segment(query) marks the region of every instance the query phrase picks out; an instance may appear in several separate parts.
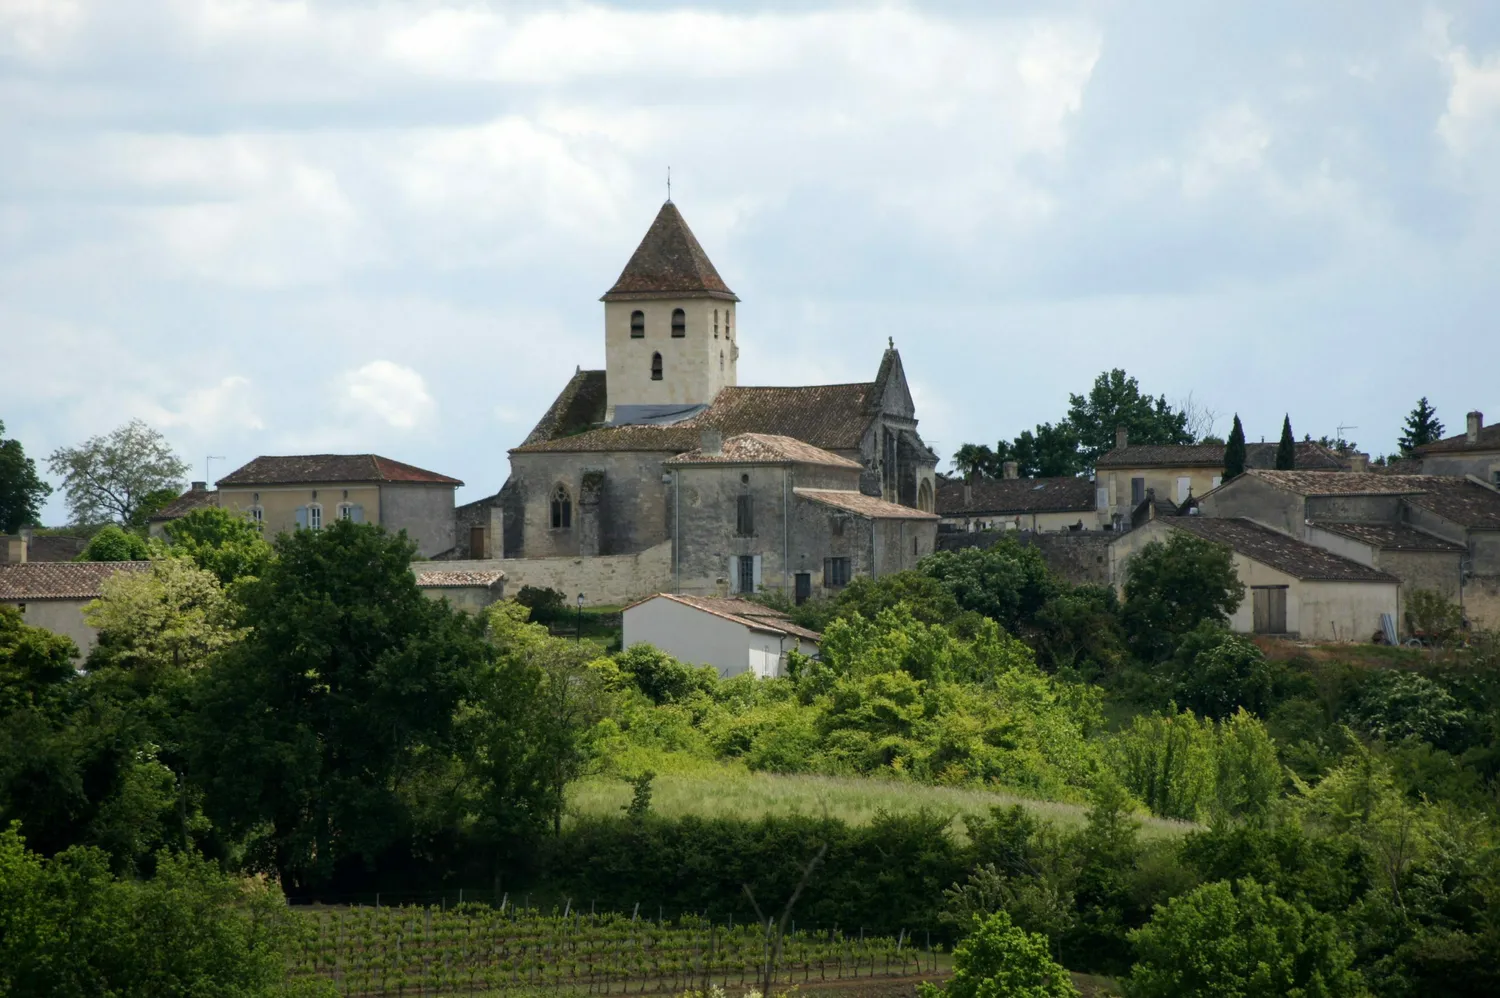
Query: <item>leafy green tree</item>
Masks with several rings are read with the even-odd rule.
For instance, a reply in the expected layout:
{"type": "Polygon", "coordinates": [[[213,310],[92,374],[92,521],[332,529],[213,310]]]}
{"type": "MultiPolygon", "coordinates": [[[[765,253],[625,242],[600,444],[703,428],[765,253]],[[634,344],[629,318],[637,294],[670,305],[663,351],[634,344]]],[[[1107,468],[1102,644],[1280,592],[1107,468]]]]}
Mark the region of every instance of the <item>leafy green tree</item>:
{"type": "Polygon", "coordinates": [[[13,534],[22,527],[39,523],[42,504],[51,493],[53,488],[37,476],[35,461],[27,457],[19,440],[4,438],[4,423],[0,420],[0,534],[13,534]]]}
{"type": "Polygon", "coordinates": [[[49,458],[50,471],[62,479],[62,486],[71,515],[76,523],[93,523],[109,520],[128,525],[134,522],[141,507],[154,493],[159,497],[165,489],[179,491],[190,466],[174,453],[162,435],[140,420],[133,420],[105,436],[96,436],[75,447],[58,449],[49,458]]]}
{"type": "Polygon", "coordinates": [[[1295,441],[1289,421],[1289,414],[1285,414],[1282,430],[1275,457],[1275,470],[1294,470],[1296,454],[1295,449],[1295,441]]]}
{"type": "Polygon", "coordinates": [[[110,524],[96,532],[76,561],[132,561],[149,560],[153,552],[153,544],[141,535],[110,524]]]}
{"type": "Polygon", "coordinates": [[[1465,727],[1469,719],[1461,705],[1449,691],[1432,679],[1415,672],[1387,670],[1372,674],[1361,686],[1344,715],[1348,723],[1374,737],[1394,741],[1413,738],[1441,747],[1448,745],[1465,727]]]}
{"type": "Polygon", "coordinates": [[[842,618],[856,613],[871,621],[883,611],[903,604],[915,619],[927,624],[946,625],[959,616],[960,609],[951,592],[937,579],[915,569],[878,577],[858,576],[851,580],[835,601],[836,614],[842,618]]]}
{"type": "Polygon", "coordinates": [[[993,467],[1003,470],[1004,461],[1017,462],[1019,476],[1024,478],[1073,476],[1083,470],[1084,465],[1079,453],[1079,435],[1075,427],[1066,419],[1055,423],[1039,423],[1034,430],[1022,431],[1010,445],[1002,441],[997,445],[993,467]]]}
{"type": "Polygon", "coordinates": [[[201,569],[210,572],[225,586],[245,577],[257,577],[264,573],[273,556],[273,550],[254,523],[247,518],[217,507],[199,508],[167,524],[164,529],[171,551],[192,561],[201,569]]]}
{"type": "Polygon", "coordinates": [[[216,577],[185,558],[164,558],[153,562],[148,572],[121,572],[103,582],[101,597],[84,607],[85,620],[100,631],[100,641],[90,659],[91,669],[107,664],[133,669],[153,671],[195,669],[205,666],[210,657],[238,641],[246,632],[233,624],[234,611],[216,577]]]}
{"type": "Polygon", "coordinates": [[[1067,671],[1086,678],[1095,678],[1115,671],[1125,659],[1125,644],[1120,622],[1120,605],[1113,587],[1102,585],[1080,585],[1063,588],[1045,602],[1036,615],[1028,639],[1035,649],[1038,663],[1049,672],[1067,671]]]}
{"type": "Polygon", "coordinates": [[[1113,448],[1117,427],[1126,427],[1132,444],[1175,445],[1193,443],[1186,414],[1168,404],[1164,395],[1154,398],[1142,393],[1136,380],[1118,368],[1099,374],[1087,395],[1070,395],[1068,422],[1077,434],[1080,444],[1081,464],[1091,468],[1098,456],[1113,448]]]}
{"type": "Polygon", "coordinates": [[[73,658],[79,651],[72,640],[43,628],[26,624],[20,612],[10,605],[0,604],[0,717],[22,707],[38,706],[50,697],[57,685],[74,676],[73,658]]]}
{"type": "Polygon", "coordinates": [[[1230,716],[1241,707],[1262,715],[1270,708],[1275,681],[1273,673],[1262,652],[1252,641],[1231,631],[1220,623],[1208,621],[1183,637],[1166,668],[1168,695],[1180,705],[1202,716],[1219,719],[1230,716]]]}
{"type": "Polygon", "coordinates": [[[1173,715],[1136,715],[1130,726],[1111,737],[1106,746],[1107,762],[1122,785],[1156,816],[1196,821],[1205,811],[1214,795],[1217,757],[1213,722],[1201,720],[1188,711],[1173,715]]]}
{"type": "Polygon", "coordinates": [[[994,619],[1012,634],[1020,634],[1057,590],[1057,584],[1050,574],[1042,555],[1035,548],[1024,547],[1007,537],[989,547],[937,552],[922,561],[918,570],[937,580],[952,594],[960,609],[972,611],[994,619]]]}
{"type": "Polygon", "coordinates": [[[1130,558],[1126,571],[1122,624],[1135,652],[1143,661],[1161,661],[1175,649],[1181,638],[1206,622],[1225,624],[1244,598],[1245,586],[1238,578],[1230,548],[1174,529],[1166,542],[1151,541],[1130,558]]]}
{"type": "Polygon", "coordinates": [[[694,666],[682,663],[649,644],[638,643],[618,654],[615,659],[620,672],[635,684],[638,689],[655,703],[660,704],[684,702],[696,693],[709,689],[717,678],[717,672],[711,667],[694,666]]]}
{"type": "Polygon", "coordinates": [[[144,533],[148,530],[150,518],[160,510],[180,497],[180,489],[175,486],[166,486],[147,493],[134,508],[125,522],[127,528],[144,533]]]}
{"type": "Polygon", "coordinates": [[[1233,425],[1225,449],[1224,462],[1225,466],[1223,480],[1228,481],[1244,473],[1246,461],[1245,434],[1239,417],[1237,413],[1233,416],[1233,425]]]}
{"type": "Polygon", "coordinates": [[[974,917],[970,933],[954,948],[953,961],[954,972],[944,989],[923,981],[919,986],[919,995],[924,998],[1078,998],[1079,994],[1065,969],[1054,960],[1045,935],[1027,932],[1012,924],[1010,916],[1001,910],[983,919],[974,917]]]}
{"type": "Polygon", "coordinates": [[[1444,429],[1442,422],[1438,420],[1435,410],[1424,395],[1406,418],[1403,432],[1397,442],[1403,457],[1412,457],[1418,448],[1441,439],[1444,429]]]}
{"type": "Polygon", "coordinates": [[[198,995],[234,995],[240,998],[324,998],[335,993],[330,981],[288,984],[289,958],[300,930],[300,916],[287,908],[279,890],[263,881],[237,881],[201,858],[164,854],[158,858],[154,877],[140,882],[113,878],[102,852],[78,847],[46,861],[28,849],[14,825],[0,833],[0,994],[65,998],[106,995],[122,998],[187,998],[198,995]]]}
{"type": "Polygon", "coordinates": [[[1122,984],[1128,998],[1357,998],[1368,994],[1363,978],[1353,967],[1354,950],[1341,936],[1334,919],[1304,904],[1285,901],[1250,879],[1232,885],[1223,881],[1207,884],[1160,907],[1148,925],[1132,933],[1138,960],[1122,984]]]}
{"type": "Polygon", "coordinates": [[[375,526],[339,520],[319,531],[297,531],[277,538],[277,555],[260,578],[240,586],[241,624],[251,629],[246,639],[216,658],[199,684],[191,741],[193,773],[205,792],[205,810],[228,840],[246,842],[252,864],[277,870],[291,883],[323,882],[344,862],[369,862],[391,850],[411,849],[414,837],[436,831],[417,824],[423,816],[450,813],[425,795],[455,784],[456,714],[461,703],[474,696],[493,653],[483,635],[483,622],[421,594],[410,569],[413,542],[375,526]]]}
{"type": "Polygon", "coordinates": [[[994,451],[987,445],[963,444],[953,456],[952,462],[957,472],[964,477],[999,477],[1000,466],[997,461],[994,451]]]}

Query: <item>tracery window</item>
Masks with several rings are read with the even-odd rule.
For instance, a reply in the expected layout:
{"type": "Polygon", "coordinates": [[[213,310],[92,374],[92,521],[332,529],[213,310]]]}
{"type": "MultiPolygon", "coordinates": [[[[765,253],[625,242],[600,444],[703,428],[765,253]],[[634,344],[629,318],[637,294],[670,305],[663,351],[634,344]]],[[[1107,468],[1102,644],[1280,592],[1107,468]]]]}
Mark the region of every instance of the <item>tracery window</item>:
{"type": "Polygon", "coordinates": [[[565,486],[559,484],[553,492],[551,502],[551,521],[552,529],[559,530],[571,530],[572,508],[571,497],[565,486]]]}

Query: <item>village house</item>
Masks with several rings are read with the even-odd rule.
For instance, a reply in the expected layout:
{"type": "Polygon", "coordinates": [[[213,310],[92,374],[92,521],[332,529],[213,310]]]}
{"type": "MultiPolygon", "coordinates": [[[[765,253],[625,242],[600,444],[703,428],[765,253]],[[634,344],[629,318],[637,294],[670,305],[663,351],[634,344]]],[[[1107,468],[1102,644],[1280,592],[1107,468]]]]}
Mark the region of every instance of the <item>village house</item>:
{"type": "Polygon", "coordinates": [[[1403,603],[1414,589],[1434,590],[1462,604],[1469,619],[1485,627],[1500,626],[1500,490],[1474,479],[1443,476],[1253,470],[1228,482],[1199,501],[1202,518],[1243,518],[1399,578],[1403,603]]]}
{"type": "Polygon", "coordinates": [[[448,556],[475,566],[497,560],[512,584],[635,597],[681,585],[698,592],[765,587],[785,590],[838,588],[845,576],[910,563],[910,550],[932,550],[937,456],[923,443],[898,350],[889,342],[871,382],[797,387],[747,387],[737,384],[740,351],[739,298],[724,283],[673,202],[664,204],[616,282],[603,297],[605,370],[577,370],[529,435],[510,454],[510,475],[500,492],[455,510],[456,544],[448,556]],[[806,483],[772,497],[775,487],[831,475],[833,466],[788,458],[789,450],[729,471],[722,461],[693,461],[707,431],[723,442],[775,437],[799,443],[842,460],[833,491],[864,498],[812,496],[806,483]],[[757,535],[741,535],[739,492],[730,485],[755,492],[757,535]],[[809,536],[815,519],[831,531],[846,520],[851,526],[848,538],[809,536]],[[698,506],[682,500],[682,483],[690,476],[702,487],[698,506]],[[840,544],[852,548],[847,555],[831,553],[840,544]]]}
{"type": "Polygon", "coordinates": [[[1166,541],[1175,530],[1230,547],[1237,575],[1248,591],[1229,622],[1232,629],[1245,633],[1291,636],[1309,640],[1368,641],[1380,630],[1382,613],[1399,620],[1399,580],[1393,575],[1243,518],[1195,516],[1159,517],[1123,534],[1110,545],[1111,571],[1117,585],[1123,586],[1130,558],[1152,541],[1166,541]]]}
{"type": "Polygon", "coordinates": [[[623,647],[628,648],[638,644],[649,644],[685,663],[713,666],[724,679],[747,672],[764,679],[784,675],[787,656],[793,650],[809,656],[817,655],[821,634],[791,623],[787,616],[758,603],[734,598],[708,598],[675,594],[655,594],[626,607],[623,613],[623,647]]]}
{"type": "Polygon", "coordinates": [[[940,518],[940,529],[946,531],[1017,530],[1035,532],[1055,532],[1097,530],[1109,523],[1109,509],[1099,507],[1100,494],[1091,480],[1077,477],[1018,478],[1016,462],[1004,462],[1002,479],[973,476],[962,478],[939,477],[937,481],[937,512],[940,518]]]}
{"type": "Polygon", "coordinates": [[[27,562],[0,565],[0,603],[18,608],[26,622],[72,639],[84,659],[97,642],[96,630],[85,620],[84,607],[101,596],[104,582],[117,573],[149,571],[150,561],[110,562],[27,562]]]}
{"type": "Polygon", "coordinates": [[[1474,411],[1467,414],[1465,432],[1431,443],[1417,450],[1423,474],[1462,477],[1472,475],[1491,485],[1500,486],[1500,424],[1485,427],[1482,412],[1474,411]]]}
{"type": "Polygon", "coordinates": [[[198,483],[154,517],[153,533],[172,519],[198,508],[215,505],[246,516],[269,536],[298,529],[318,529],[336,519],[380,524],[392,532],[404,530],[417,545],[417,558],[429,558],[449,552],[454,548],[454,492],[462,481],[376,455],[327,455],[261,456],[218,480],[216,493],[207,491],[205,483],[198,483]]]}
{"type": "Polygon", "coordinates": [[[445,599],[456,608],[477,614],[504,597],[505,574],[497,570],[455,570],[420,564],[414,567],[416,584],[426,597],[436,600],[445,599]]]}

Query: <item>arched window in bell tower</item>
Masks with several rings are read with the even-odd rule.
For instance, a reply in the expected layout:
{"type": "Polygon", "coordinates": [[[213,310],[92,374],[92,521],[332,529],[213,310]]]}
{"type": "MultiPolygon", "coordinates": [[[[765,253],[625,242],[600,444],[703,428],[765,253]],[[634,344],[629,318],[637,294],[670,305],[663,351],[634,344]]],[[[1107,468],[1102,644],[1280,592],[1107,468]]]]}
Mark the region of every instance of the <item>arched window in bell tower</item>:
{"type": "Polygon", "coordinates": [[[645,334],[645,320],[643,311],[636,310],[631,313],[630,324],[630,334],[631,338],[644,338],[645,334]]]}
{"type": "Polygon", "coordinates": [[[678,308],[673,310],[671,318],[671,336],[675,338],[681,338],[686,336],[686,329],[685,310],[678,308]]]}
{"type": "Polygon", "coordinates": [[[651,365],[651,380],[659,381],[663,379],[663,364],[662,355],[658,352],[653,354],[651,365]]]}

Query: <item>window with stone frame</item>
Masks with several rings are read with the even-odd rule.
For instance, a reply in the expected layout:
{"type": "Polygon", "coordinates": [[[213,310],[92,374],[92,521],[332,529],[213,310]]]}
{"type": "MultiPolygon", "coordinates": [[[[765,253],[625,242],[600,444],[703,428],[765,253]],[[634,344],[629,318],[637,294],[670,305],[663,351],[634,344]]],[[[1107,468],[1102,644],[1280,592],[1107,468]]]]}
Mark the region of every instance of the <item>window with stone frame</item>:
{"type": "Polygon", "coordinates": [[[741,536],[754,536],[753,497],[748,494],[737,495],[736,518],[736,535],[741,536]]]}
{"type": "Polygon", "coordinates": [[[832,557],[824,559],[824,588],[839,588],[847,585],[850,579],[851,561],[849,557],[832,557]]]}
{"type": "Polygon", "coordinates": [[[685,310],[678,308],[673,310],[671,317],[671,336],[675,338],[682,338],[686,336],[686,329],[685,310]]]}
{"type": "Polygon", "coordinates": [[[630,334],[631,338],[644,338],[645,334],[645,321],[644,312],[640,310],[636,310],[631,313],[630,324],[630,334]]]}
{"type": "Polygon", "coordinates": [[[663,362],[661,353],[657,352],[653,354],[651,365],[651,380],[658,381],[663,380],[663,362]]]}
{"type": "Polygon", "coordinates": [[[551,500],[551,527],[555,530],[570,530],[572,525],[572,506],[571,497],[565,486],[559,484],[554,491],[551,500]]]}

